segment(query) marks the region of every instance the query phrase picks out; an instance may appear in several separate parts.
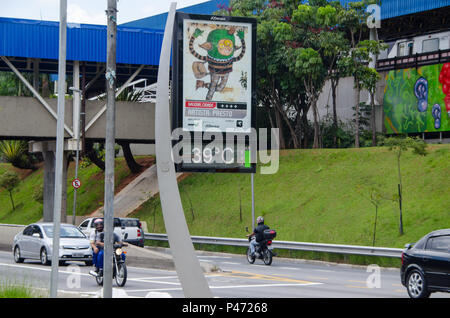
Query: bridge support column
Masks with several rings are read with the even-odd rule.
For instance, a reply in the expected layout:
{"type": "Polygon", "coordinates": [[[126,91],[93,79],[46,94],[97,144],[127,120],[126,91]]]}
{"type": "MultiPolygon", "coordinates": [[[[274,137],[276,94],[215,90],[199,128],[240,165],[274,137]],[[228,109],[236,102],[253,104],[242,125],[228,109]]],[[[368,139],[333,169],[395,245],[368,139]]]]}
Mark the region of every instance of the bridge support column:
{"type": "Polygon", "coordinates": [[[44,160],[44,171],[43,194],[43,222],[52,222],[53,218],[54,195],[55,183],[55,155],[53,151],[42,151],[43,156],[44,160]]]}
{"type": "MultiPolygon", "coordinates": [[[[54,141],[43,141],[41,142],[30,142],[30,152],[40,152],[43,154],[44,162],[44,171],[43,194],[43,222],[53,222],[54,199],[55,187],[55,153],[56,145],[54,141]]],[[[61,222],[63,223],[67,222],[67,182],[65,182],[62,189],[61,210],[61,222]]],[[[68,160],[69,151],[64,151],[63,160],[63,180],[67,180],[68,160]]]]}

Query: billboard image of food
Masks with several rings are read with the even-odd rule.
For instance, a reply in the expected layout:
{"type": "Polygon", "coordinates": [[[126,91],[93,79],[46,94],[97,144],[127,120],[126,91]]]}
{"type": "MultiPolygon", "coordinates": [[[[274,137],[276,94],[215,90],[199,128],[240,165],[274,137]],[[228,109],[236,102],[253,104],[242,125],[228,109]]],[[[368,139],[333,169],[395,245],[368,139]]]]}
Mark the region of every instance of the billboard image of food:
{"type": "Polygon", "coordinates": [[[251,131],[252,71],[251,49],[252,41],[252,32],[251,24],[238,22],[197,20],[185,19],[183,25],[183,131],[205,131],[209,129],[215,129],[223,132],[227,131],[234,132],[247,132],[251,131]]]}
{"type": "Polygon", "coordinates": [[[413,68],[390,71],[386,78],[386,84],[383,104],[385,129],[387,134],[412,133],[429,132],[450,131],[450,63],[440,64],[423,66],[418,68],[413,68]]]}

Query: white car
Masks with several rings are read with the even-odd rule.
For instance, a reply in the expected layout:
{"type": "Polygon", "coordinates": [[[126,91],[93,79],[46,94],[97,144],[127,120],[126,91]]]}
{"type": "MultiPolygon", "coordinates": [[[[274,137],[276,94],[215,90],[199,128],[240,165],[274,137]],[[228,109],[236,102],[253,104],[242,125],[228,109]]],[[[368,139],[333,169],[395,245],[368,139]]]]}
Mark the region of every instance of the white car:
{"type": "MultiPolygon", "coordinates": [[[[53,242],[53,232],[54,228],[53,223],[35,223],[29,225],[21,232],[14,237],[12,248],[15,263],[20,263],[27,259],[34,259],[39,260],[44,265],[50,264],[52,257],[53,250],[52,246],[53,242]]],[[[88,239],[76,226],[69,224],[61,224],[60,229],[60,234],[59,261],[61,265],[68,261],[83,261],[88,265],[92,265],[92,251],[88,239]]]]}
{"type": "MultiPolygon", "coordinates": [[[[114,218],[114,232],[125,242],[142,247],[144,246],[144,233],[141,227],[140,219],[132,218],[114,218]]],[[[80,224],[78,228],[89,238],[90,233],[95,230],[94,221],[98,218],[94,217],[86,219],[80,224]]]]}

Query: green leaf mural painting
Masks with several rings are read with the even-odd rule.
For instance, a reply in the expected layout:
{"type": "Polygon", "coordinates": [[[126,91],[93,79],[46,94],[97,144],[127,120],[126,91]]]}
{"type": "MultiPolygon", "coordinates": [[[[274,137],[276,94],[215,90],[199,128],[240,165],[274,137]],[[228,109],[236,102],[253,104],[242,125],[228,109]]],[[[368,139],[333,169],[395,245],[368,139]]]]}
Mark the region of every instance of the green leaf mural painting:
{"type": "Polygon", "coordinates": [[[450,131],[450,63],[424,66],[416,69],[414,68],[390,71],[387,76],[383,107],[384,108],[386,132],[389,134],[445,131],[450,131]]]}

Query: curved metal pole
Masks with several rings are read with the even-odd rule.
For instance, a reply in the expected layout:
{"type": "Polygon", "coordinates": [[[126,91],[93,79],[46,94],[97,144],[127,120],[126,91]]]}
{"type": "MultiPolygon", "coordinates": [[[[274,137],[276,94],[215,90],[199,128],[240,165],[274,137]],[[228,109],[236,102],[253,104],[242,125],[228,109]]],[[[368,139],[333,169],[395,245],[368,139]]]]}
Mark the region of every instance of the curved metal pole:
{"type": "Polygon", "coordinates": [[[174,164],[172,157],[169,106],[169,77],[171,49],[176,3],[172,2],[170,8],[166,24],[162,46],[157,80],[158,86],[156,97],[155,122],[155,146],[157,162],[157,170],[160,198],[165,225],[174,262],[180,282],[182,286],[185,297],[194,297],[199,298],[212,297],[210,290],[197,258],[195,252],[190,236],[183,210],[177,182],[174,164]]]}

